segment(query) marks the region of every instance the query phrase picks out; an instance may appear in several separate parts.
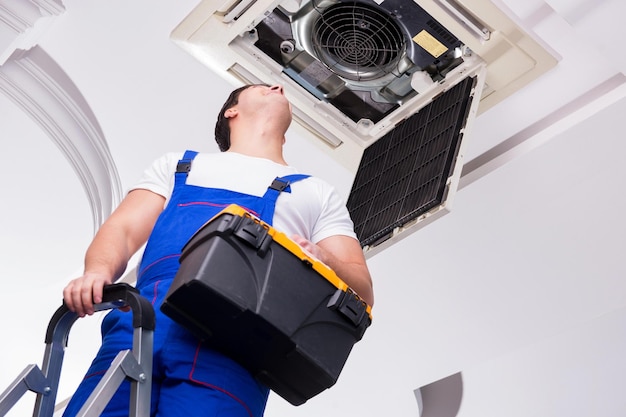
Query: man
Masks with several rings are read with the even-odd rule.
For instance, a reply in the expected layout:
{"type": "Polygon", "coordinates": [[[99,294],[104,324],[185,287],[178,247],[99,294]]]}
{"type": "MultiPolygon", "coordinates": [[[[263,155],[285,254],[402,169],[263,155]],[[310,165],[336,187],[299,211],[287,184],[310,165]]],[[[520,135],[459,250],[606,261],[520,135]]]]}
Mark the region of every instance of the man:
{"type": "MultiPolygon", "coordinates": [[[[253,85],[234,90],[219,114],[215,133],[221,154],[198,154],[187,151],[178,165],[180,155],[169,154],[156,161],[99,230],[86,253],[84,275],[68,283],[63,297],[69,309],[81,316],[93,314],[93,304],[101,302],[103,287],[121,277],[131,256],[148,240],[138,272],[137,287],[143,295],[152,300],[157,314],[157,327],[155,334],[152,409],[156,416],[262,416],[269,391],[235,362],[206,347],[185,330],[160,313],[159,307],[178,268],[178,259],[183,245],[200,226],[229,203],[236,203],[253,212],[279,230],[290,235],[306,251],[329,266],[369,304],[373,304],[372,281],[346,209],[334,189],[319,179],[299,174],[285,162],[282,151],[286,131],[291,122],[291,107],[280,86],[253,85]],[[276,177],[290,183],[283,193],[269,187],[276,177]],[[191,164],[191,170],[175,168],[191,164]]],[[[103,344],[87,375],[65,411],[68,416],[76,414],[118,351],[130,347],[132,336],[129,314],[114,310],[107,315],[102,324],[103,344]]],[[[122,416],[128,413],[128,384],[122,386],[105,411],[106,416],[122,416]]]]}

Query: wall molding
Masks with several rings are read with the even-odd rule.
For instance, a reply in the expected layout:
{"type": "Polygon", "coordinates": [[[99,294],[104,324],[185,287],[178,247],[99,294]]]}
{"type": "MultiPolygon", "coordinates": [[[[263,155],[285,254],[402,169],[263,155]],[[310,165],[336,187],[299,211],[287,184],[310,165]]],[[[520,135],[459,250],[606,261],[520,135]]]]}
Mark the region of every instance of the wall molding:
{"type": "Polygon", "coordinates": [[[26,51],[20,50],[13,53],[4,65],[0,66],[0,91],[31,117],[58,147],[69,162],[83,186],[90,204],[95,232],[121,200],[122,192],[120,179],[103,133],[91,109],[78,89],[67,75],[49,55],[38,45],[26,51]]]}
{"type": "Polygon", "coordinates": [[[12,53],[19,49],[28,49],[37,44],[39,39],[46,30],[52,20],[65,11],[65,8],[61,0],[0,0],[0,64],[4,63],[12,53]]]}

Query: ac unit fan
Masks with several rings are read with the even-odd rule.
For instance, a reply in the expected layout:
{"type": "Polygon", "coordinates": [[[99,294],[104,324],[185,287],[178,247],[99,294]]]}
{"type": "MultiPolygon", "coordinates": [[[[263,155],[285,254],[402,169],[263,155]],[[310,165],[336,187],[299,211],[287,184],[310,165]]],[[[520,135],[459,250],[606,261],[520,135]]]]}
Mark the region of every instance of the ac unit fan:
{"type": "Polygon", "coordinates": [[[413,1],[386,0],[379,5],[371,1],[354,1],[346,2],[324,0],[320,2],[312,2],[292,13],[280,7],[276,8],[255,28],[258,38],[254,45],[283,67],[285,73],[315,97],[330,103],[356,123],[368,125],[376,124],[417,94],[411,83],[413,74],[420,71],[426,72],[433,82],[441,81],[449,71],[462,63],[461,52],[461,42],[451,34],[413,1]],[[429,33],[436,33],[436,38],[429,33]]]}

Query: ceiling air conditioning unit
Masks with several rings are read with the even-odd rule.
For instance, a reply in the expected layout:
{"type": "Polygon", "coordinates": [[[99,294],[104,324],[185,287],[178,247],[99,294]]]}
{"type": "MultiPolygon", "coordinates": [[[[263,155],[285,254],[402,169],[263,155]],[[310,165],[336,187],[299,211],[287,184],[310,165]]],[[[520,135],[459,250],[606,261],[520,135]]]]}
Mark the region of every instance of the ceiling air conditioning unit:
{"type": "Polygon", "coordinates": [[[461,172],[463,149],[473,120],[478,113],[494,105],[556,64],[556,60],[494,4],[485,0],[462,1],[446,0],[204,0],[171,32],[173,40],[203,63],[235,84],[248,83],[283,84],[293,107],[294,118],[313,140],[355,175],[348,203],[357,234],[366,253],[370,256],[449,211],[461,172]]]}

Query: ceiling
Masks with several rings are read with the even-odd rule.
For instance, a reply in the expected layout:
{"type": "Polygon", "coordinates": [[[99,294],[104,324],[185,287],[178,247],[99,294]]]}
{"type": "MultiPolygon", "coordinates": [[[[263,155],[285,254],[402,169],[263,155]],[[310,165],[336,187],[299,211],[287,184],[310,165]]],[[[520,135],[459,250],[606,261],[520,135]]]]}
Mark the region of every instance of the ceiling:
{"type": "MultiPolygon", "coordinates": [[[[373,325],[355,347],[336,385],[298,408],[275,396],[270,397],[267,416],[317,416],[324,415],[419,416],[415,390],[423,386],[423,417],[453,417],[434,407],[437,397],[455,399],[435,382],[460,372],[463,392],[458,417],[625,416],[624,388],[626,371],[626,268],[621,255],[626,247],[625,142],[620,126],[626,111],[626,57],[619,48],[625,34],[626,3],[620,0],[530,0],[523,2],[496,0],[560,59],[554,69],[478,117],[467,145],[466,163],[452,212],[369,259],[376,292],[373,325]]],[[[217,152],[211,134],[215,117],[231,87],[170,41],[169,32],[197,5],[197,0],[158,1],[140,0],[0,0],[0,82],[1,182],[4,193],[0,223],[0,276],[2,280],[0,382],[1,390],[29,363],[41,362],[45,325],[60,303],[62,286],[81,271],[83,253],[97,226],[151,161],[166,151],[190,149],[217,152]]],[[[290,133],[285,154],[290,164],[332,182],[346,198],[351,186],[351,175],[302,135],[290,133]]],[[[98,344],[97,317],[78,321],[71,335],[59,398],[69,396],[98,344]]],[[[24,416],[33,405],[31,395],[10,411],[9,416],[24,416]]]]}

